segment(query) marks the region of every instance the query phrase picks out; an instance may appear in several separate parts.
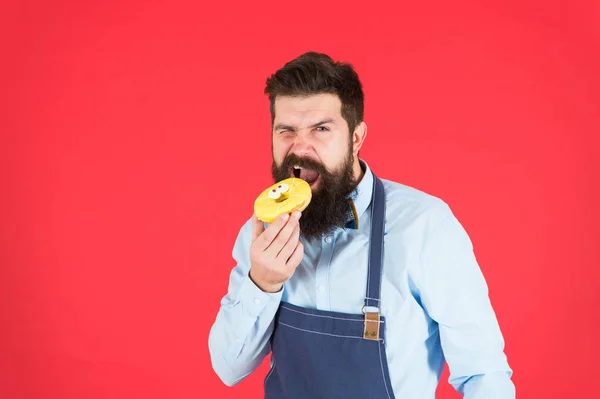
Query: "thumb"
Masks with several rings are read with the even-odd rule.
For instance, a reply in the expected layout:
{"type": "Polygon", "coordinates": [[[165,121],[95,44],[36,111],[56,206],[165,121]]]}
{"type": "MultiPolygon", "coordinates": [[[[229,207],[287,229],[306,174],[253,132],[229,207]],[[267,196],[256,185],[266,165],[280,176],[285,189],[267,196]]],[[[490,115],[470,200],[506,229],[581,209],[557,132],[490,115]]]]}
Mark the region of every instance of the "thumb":
{"type": "Polygon", "coordinates": [[[252,214],[252,243],[260,236],[265,229],[264,227],[264,223],[257,218],[256,214],[252,214]]]}

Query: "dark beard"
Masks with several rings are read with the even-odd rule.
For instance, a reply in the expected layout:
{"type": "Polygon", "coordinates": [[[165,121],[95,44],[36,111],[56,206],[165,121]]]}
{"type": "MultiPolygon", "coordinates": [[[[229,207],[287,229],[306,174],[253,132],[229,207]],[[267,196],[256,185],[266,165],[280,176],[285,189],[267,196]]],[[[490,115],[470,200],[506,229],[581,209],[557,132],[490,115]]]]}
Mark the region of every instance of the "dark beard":
{"type": "Polygon", "coordinates": [[[352,151],[348,151],[348,155],[344,161],[340,170],[333,172],[326,170],[324,166],[318,162],[311,159],[302,158],[292,154],[285,158],[281,166],[276,165],[275,161],[272,162],[272,176],[275,182],[283,180],[290,177],[290,169],[295,165],[316,171],[320,174],[320,181],[312,196],[311,202],[303,212],[299,223],[302,236],[307,239],[321,238],[339,227],[344,227],[346,223],[346,216],[349,209],[348,199],[357,186],[354,179],[353,168],[354,157],[352,151]]]}

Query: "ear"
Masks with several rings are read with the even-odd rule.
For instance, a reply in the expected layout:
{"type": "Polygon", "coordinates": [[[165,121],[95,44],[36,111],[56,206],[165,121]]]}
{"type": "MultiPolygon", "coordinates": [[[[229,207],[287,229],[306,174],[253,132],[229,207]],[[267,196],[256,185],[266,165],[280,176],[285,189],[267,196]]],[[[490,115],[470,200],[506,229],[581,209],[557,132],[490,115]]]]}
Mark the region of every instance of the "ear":
{"type": "Polygon", "coordinates": [[[361,148],[366,138],[367,132],[367,126],[364,121],[357,125],[352,136],[353,143],[353,154],[356,156],[361,148]]]}

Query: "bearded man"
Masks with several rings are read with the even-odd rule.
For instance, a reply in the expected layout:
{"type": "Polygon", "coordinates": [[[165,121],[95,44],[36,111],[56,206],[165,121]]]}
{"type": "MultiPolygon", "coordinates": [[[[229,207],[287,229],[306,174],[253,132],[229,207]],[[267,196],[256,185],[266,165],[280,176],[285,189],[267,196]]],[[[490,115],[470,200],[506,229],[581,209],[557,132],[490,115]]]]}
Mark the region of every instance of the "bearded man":
{"type": "Polygon", "coordinates": [[[445,361],[449,364],[450,383],[466,399],[513,399],[516,393],[504,349],[504,340],[489,298],[487,285],[475,257],[470,237],[444,201],[411,187],[378,177],[358,154],[367,136],[362,85],[351,64],[333,61],[328,55],[310,52],[290,61],[267,79],[265,93],[269,95],[272,120],[272,175],[275,182],[296,176],[309,182],[313,197],[308,207],[302,212],[282,215],[271,224],[264,224],[254,215],[242,226],[232,252],[237,264],[231,272],[229,285],[209,335],[209,349],[214,370],[226,385],[233,386],[252,373],[271,352],[271,369],[264,381],[265,398],[361,398],[434,398],[445,361]]]}

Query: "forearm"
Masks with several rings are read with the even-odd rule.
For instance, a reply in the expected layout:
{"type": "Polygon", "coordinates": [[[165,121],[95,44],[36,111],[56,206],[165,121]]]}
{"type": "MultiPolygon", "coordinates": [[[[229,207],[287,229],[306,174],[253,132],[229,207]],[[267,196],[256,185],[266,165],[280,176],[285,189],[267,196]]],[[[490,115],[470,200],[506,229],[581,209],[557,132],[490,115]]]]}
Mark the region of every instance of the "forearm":
{"type": "Polygon", "coordinates": [[[439,327],[442,348],[450,369],[450,376],[449,383],[467,399],[515,399],[515,388],[510,379],[512,372],[504,352],[504,340],[493,309],[482,282],[479,289],[472,289],[469,294],[463,294],[462,298],[455,294],[453,300],[448,301],[448,306],[443,313],[437,317],[443,321],[439,327]]]}
{"type": "Polygon", "coordinates": [[[281,292],[272,294],[263,292],[246,275],[241,278],[239,290],[224,297],[221,306],[209,335],[209,347],[213,368],[221,380],[228,386],[233,386],[242,380],[256,369],[270,351],[269,342],[273,329],[274,319],[281,297],[281,292]]]}

